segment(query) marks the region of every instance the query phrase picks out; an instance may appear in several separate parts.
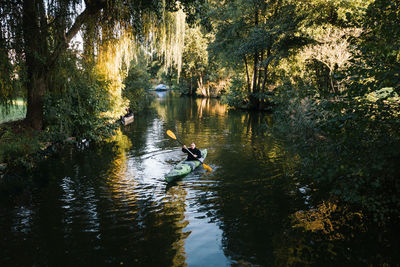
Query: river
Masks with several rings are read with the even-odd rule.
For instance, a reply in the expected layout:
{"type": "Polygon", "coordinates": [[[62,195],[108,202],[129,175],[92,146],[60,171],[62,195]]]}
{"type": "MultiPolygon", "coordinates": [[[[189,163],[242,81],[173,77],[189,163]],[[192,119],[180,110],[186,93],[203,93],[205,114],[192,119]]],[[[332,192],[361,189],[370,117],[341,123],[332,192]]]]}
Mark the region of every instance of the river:
{"type": "Polygon", "coordinates": [[[310,207],[306,188],[300,187],[296,179],[289,179],[285,172],[291,167],[278,142],[268,134],[267,128],[271,125],[271,117],[267,114],[230,110],[216,99],[194,99],[176,96],[171,92],[161,92],[149,109],[137,114],[133,123],[122,128],[110,143],[101,145],[92,145],[82,150],[68,150],[49,159],[40,166],[40,171],[34,178],[35,186],[30,190],[0,204],[0,266],[116,266],[274,266],[331,264],[335,262],[348,264],[368,262],[368,253],[359,248],[357,242],[350,242],[355,246],[348,248],[350,244],[317,224],[330,225],[327,216],[318,221],[318,214],[328,214],[335,207],[328,203],[315,207],[310,207]],[[185,143],[196,142],[197,147],[209,149],[206,163],[214,170],[209,173],[201,167],[173,184],[165,183],[164,176],[173,166],[184,158],[180,145],[165,134],[169,128],[185,143]],[[306,211],[313,210],[317,222],[308,220],[306,211]]]}

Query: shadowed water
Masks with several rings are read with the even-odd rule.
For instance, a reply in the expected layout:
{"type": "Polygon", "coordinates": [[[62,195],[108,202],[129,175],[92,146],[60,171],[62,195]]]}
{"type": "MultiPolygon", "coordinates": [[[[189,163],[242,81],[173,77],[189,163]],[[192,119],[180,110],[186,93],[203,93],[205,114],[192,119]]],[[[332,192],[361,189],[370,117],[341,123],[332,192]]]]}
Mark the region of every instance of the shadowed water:
{"type": "MultiPolygon", "coordinates": [[[[347,243],[337,245],[337,239],[310,237],[307,221],[299,211],[310,209],[306,188],[300,188],[294,179],[287,179],[284,169],[289,167],[277,141],[270,137],[265,129],[270,123],[270,115],[229,110],[217,100],[183,98],[164,92],[159,94],[152,107],[136,115],[134,122],[124,128],[107,144],[90,147],[82,151],[69,150],[45,162],[36,176],[34,189],[1,204],[0,233],[0,266],[91,266],[114,265],[147,266],[253,266],[327,264],[336,261],[345,263],[369,261],[362,250],[353,257],[345,251],[340,255],[331,246],[339,246],[339,251],[346,250],[347,243]],[[174,184],[167,184],[163,177],[173,166],[184,158],[180,145],[165,134],[167,129],[172,130],[186,145],[195,140],[198,147],[208,149],[207,164],[213,168],[213,172],[209,173],[201,167],[174,184]]],[[[315,209],[332,209],[332,205],[315,209]]]]}

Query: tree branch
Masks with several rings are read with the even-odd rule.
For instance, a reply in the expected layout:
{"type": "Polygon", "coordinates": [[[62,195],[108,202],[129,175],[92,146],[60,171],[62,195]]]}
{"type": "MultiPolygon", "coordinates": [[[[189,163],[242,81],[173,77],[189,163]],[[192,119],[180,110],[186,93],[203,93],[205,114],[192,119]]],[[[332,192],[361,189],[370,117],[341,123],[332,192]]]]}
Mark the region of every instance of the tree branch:
{"type": "Polygon", "coordinates": [[[79,15],[77,17],[74,23],[68,31],[64,35],[64,39],[59,42],[56,48],[47,61],[47,67],[49,68],[53,67],[58,58],[61,54],[63,52],[67,49],[68,45],[71,40],[79,31],[82,25],[92,16],[96,14],[103,8],[106,6],[106,1],[101,0],[99,1],[86,1],[87,6],[83,12],[79,15]]]}

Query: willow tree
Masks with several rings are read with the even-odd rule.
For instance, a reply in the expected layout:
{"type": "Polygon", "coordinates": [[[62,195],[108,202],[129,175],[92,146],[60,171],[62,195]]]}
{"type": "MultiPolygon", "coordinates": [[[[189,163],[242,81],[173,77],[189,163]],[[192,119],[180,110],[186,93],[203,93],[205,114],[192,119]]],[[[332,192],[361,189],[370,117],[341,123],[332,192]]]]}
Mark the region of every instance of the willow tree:
{"type": "Polygon", "coordinates": [[[187,13],[184,12],[184,7],[180,3],[177,10],[171,11],[164,9],[162,9],[160,16],[156,16],[152,13],[145,15],[143,21],[144,29],[141,35],[143,40],[139,44],[147,53],[148,59],[156,57],[161,61],[164,73],[175,71],[176,69],[178,78],[179,78],[182,67],[182,55],[184,51],[185,41],[185,31],[187,27],[187,13]]]}
{"type": "MultiPolygon", "coordinates": [[[[9,47],[8,54],[23,61],[24,69],[20,74],[21,80],[23,76],[27,93],[27,107],[26,124],[38,130],[43,127],[43,98],[46,93],[52,90],[52,75],[57,75],[57,69],[61,55],[66,52],[72,39],[77,35],[80,30],[85,29],[87,35],[96,36],[99,43],[119,37],[121,31],[130,30],[136,35],[140,33],[144,23],[143,16],[149,12],[160,15],[162,9],[176,11],[179,3],[175,0],[160,0],[148,1],[142,0],[130,1],[116,0],[112,1],[106,0],[88,0],[84,1],[74,0],[60,0],[56,1],[44,0],[15,0],[11,1],[2,1],[0,5],[1,15],[1,27],[4,46],[9,47]],[[19,47],[20,42],[23,46],[19,47]]],[[[191,11],[190,4],[195,1],[187,0],[180,5],[191,11]]],[[[93,48],[92,55],[96,55],[100,51],[93,48]]]]}

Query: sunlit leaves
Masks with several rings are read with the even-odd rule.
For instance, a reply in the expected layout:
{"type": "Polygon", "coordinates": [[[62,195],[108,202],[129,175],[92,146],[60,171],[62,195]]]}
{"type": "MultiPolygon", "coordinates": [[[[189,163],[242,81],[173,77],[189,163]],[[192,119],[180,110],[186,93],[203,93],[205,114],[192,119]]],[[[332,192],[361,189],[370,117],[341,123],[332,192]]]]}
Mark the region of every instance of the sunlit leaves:
{"type": "Polygon", "coordinates": [[[100,76],[105,78],[108,85],[108,91],[113,105],[111,110],[105,114],[106,117],[117,118],[124,113],[125,109],[129,103],[123,103],[125,102],[122,98],[123,81],[127,76],[131,61],[132,61],[135,55],[135,43],[131,41],[132,38],[130,34],[122,32],[120,38],[105,41],[102,46],[98,48],[99,52],[98,52],[96,69],[100,76]]]}

